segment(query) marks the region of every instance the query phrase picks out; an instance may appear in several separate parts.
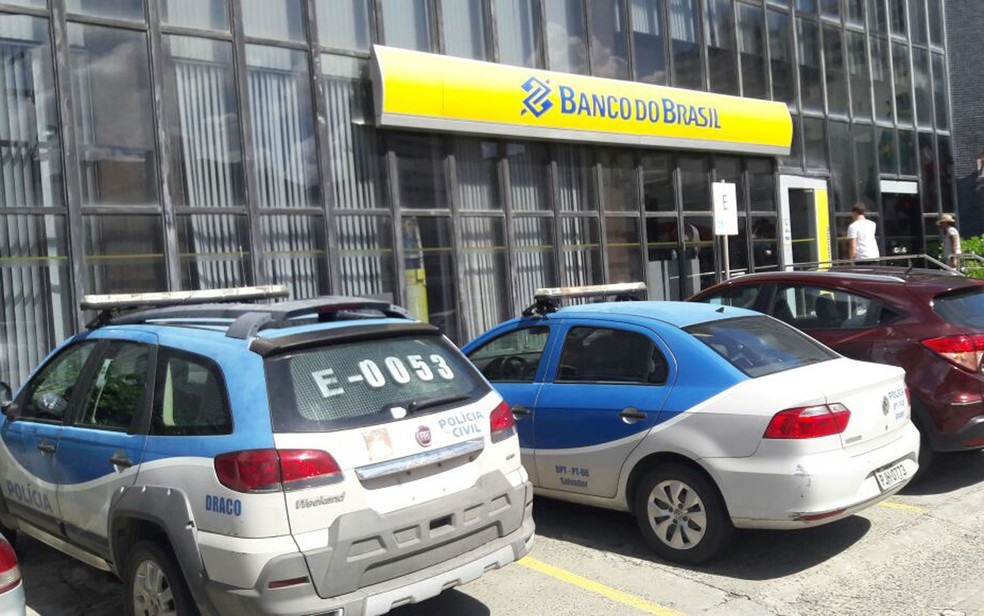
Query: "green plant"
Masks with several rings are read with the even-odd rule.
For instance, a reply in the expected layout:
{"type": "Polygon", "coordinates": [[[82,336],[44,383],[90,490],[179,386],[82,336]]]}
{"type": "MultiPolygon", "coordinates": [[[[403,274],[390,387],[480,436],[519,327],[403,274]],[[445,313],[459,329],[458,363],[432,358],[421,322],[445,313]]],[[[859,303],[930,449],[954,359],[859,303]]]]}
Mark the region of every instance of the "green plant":
{"type": "MultiPolygon", "coordinates": [[[[970,237],[972,238],[961,239],[961,250],[964,254],[972,253],[984,258],[984,235],[970,237]]],[[[965,274],[970,277],[984,279],[984,263],[972,260],[966,260],[963,262],[965,274]]]]}

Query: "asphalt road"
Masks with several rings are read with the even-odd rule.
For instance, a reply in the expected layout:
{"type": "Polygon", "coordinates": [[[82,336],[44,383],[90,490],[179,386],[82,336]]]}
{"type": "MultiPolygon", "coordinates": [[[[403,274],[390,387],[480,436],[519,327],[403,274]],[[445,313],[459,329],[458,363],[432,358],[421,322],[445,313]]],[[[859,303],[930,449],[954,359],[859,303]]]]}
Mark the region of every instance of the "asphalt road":
{"type": "MultiPolygon", "coordinates": [[[[656,559],[644,547],[633,520],[626,515],[541,499],[535,505],[538,539],[530,558],[426,602],[394,611],[394,616],[447,615],[466,616],[548,614],[552,616],[598,614],[706,614],[723,616],[825,614],[946,615],[984,614],[984,453],[943,455],[922,481],[886,502],[838,523],[800,531],[739,531],[729,553],[709,567],[689,568],[670,565],[656,559]]],[[[30,608],[42,616],[71,615],[108,616],[122,613],[122,587],[115,578],[76,562],[27,537],[17,545],[30,608]]]]}

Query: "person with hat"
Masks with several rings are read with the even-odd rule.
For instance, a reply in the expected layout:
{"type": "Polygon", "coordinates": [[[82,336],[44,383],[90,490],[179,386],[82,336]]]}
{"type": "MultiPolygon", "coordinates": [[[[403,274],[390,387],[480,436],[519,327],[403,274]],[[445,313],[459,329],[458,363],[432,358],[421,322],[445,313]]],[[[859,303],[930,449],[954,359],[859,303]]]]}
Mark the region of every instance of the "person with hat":
{"type": "Polygon", "coordinates": [[[942,236],[943,252],[944,262],[951,267],[958,268],[959,264],[958,256],[961,252],[960,236],[955,224],[955,218],[950,214],[942,214],[937,221],[942,236]]]}

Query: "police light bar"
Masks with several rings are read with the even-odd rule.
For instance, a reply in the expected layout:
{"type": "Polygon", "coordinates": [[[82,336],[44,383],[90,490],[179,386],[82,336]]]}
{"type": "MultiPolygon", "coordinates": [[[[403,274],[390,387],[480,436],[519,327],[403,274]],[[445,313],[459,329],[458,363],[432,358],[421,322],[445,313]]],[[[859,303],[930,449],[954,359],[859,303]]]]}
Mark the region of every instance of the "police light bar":
{"type": "Polygon", "coordinates": [[[206,290],[122,294],[88,295],[83,297],[79,307],[84,310],[107,310],[133,308],[162,307],[204,303],[229,302],[272,299],[288,297],[288,288],[284,285],[265,285],[259,286],[206,290]]]}
{"type": "Polygon", "coordinates": [[[538,301],[544,300],[617,296],[634,296],[645,295],[647,288],[645,283],[640,282],[620,283],[601,285],[543,288],[535,289],[534,299],[538,301]]]}

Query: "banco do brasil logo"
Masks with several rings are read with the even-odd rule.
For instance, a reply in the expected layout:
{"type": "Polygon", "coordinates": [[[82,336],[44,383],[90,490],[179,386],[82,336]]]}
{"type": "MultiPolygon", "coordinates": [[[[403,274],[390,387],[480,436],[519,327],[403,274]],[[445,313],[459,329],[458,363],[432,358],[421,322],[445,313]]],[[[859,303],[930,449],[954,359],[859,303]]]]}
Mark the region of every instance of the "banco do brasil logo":
{"type": "Polygon", "coordinates": [[[531,76],[522,85],[522,89],[528,94],[522,101],[525,108],[521,111],[521,115],[525,115],[527,112],[531,113],[534,117],[538,118],[554,106],[553,102],[548,98],[552,90],[549,85],[549,81],[545,82],[531,76]]]}

